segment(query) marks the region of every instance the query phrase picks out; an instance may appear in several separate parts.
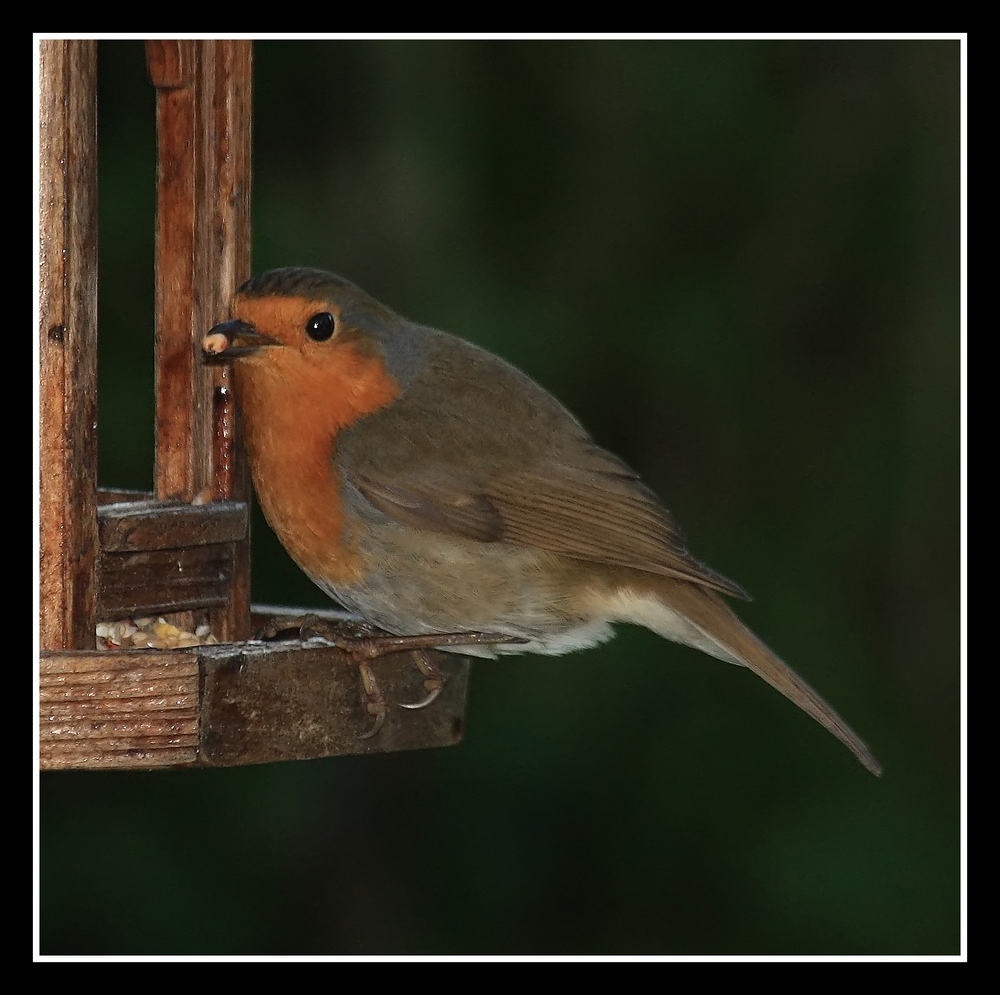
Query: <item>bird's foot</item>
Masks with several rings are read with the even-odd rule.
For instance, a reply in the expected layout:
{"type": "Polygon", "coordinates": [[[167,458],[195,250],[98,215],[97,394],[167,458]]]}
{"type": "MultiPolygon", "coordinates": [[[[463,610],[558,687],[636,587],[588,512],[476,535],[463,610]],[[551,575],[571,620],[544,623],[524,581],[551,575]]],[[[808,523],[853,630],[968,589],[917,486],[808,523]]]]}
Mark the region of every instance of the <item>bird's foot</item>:
{"type": "Polygon", "coordinates": [[[398,707],[414,710],[421,709],[431,704],[440,694],[444,687],[445,681],[443,674],[436,668],[423,650],[412,650],[411,657],[424,678],[423,686],[427,694],[423,699],[417,702],[409,703],[400,702],[398,707]]]}
{"type": "Polygon", "coordinates": [[[255,636],[256,640],[269,641],[288,639],[299,639],[305,642],[312,633],[326,638],[324,627],[332,624],[321,619],[315,614],[308,613],[300,616],[281,616],[273,617],[265,627],[257,632],[255,636]]]}
{"type": "Polygon", "coordinates": [[[518,637],[486,632],[458,633],[438,633],[407,636],[394,636],[362,623],[358,626],[367,629],[368,633],[346,636],[341,633],[332,638],[334,643],[358,662],[363,697],[366,709],[374,718],[373,727],[360,738],[367,739],[376,735],[384,724],[386,713],[385,700],[370,664],[372,660],[402,652],[409,651],[412,659],[424,678],[424,688],[427,694],[421,701],[410,703],[400,703],[400,707],[414,710],[423,708],[434,702],[444,689],[445,677],[431,662],[425,651],[436,647],[518,642],[526,641],[518,637]]]}
{"type": "Polygon", "coordinates": [[[367,712],[374,720],[371,729],[360,738],[367,739],[374,737],[383,727],[387,712],[386,700],[371,666],[372,660],[408,651],[424,678],[425,699],[412,703],[400,703],[400,707],[415,710],[428,706],[441,694],[445,684],[444,675],[432,664],[425,651],[436,647],[526,642],[524,638],[489,632],[468,632],[436,633],[407,636],[395,636],[364,622],[349,620],[330,622],[313,614],[294,619],[274,619],[261,633],[260,638],[268,640],[284,637],[307,639],[312,635],[319,636],[349,655],[358,666],[362,701],[367,712]]]}

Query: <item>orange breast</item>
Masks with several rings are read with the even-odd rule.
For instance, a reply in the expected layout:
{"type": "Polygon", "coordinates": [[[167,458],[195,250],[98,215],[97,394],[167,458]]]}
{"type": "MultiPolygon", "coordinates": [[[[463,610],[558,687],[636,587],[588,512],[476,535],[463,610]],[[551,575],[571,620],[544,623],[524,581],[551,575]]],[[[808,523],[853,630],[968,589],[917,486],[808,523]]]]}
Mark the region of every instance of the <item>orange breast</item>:
{"type": "MultiPolygon", "coordinates": [[[[387,373],[381,358],[348,342],[322,351],[313,343],[266,348],[235,363],[235,387],[244,422],[245,436],[254,484],[265,517],[290,555],[308,575],[333,585],[346,585],[358,581],[364,571],[356,549],[351,545],[341,494],[342,481],[335,462],[337,432],[390,403],[399,395],[399,384],[387,373]]],[[[257,325],[265,331],[269,325],[261,320],[257,325]]]]}
{"type": "Polygon", "coordinates": [[[283,431],[280,419],[273,421],[247,418],[246,440],[255,489],[265,517],[289,554],[308,575],[334,585],[346,585],[359,580],[362,572],[356,552],[345,541],[346,520],[340,492],[341,479],[334,465],[334,440],[301,432],[283,431]]]}

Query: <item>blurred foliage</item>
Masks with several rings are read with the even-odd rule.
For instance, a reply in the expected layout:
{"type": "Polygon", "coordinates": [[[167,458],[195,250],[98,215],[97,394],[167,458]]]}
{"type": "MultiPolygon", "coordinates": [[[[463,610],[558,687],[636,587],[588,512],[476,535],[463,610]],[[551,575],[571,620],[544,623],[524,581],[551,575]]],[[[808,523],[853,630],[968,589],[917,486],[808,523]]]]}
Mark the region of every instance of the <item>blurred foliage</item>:
{"type": "MultiPolygon", "coordinates": [[[[338,270],[408,317],[473,338],[524,368],[571,407],[601,442],[634,464],[685,524],[693,552],[755,593],[742,615],[848,717],[886,765],[874,780],[826,733],[751,675],[635,629],[584,655],[476,663],[465,743],[444,751],[197,772],[48,774],[42,778],[41,936],[43,953],[392,954],[945,954],[959,951],[959,302],[959,43],[933,41],[263,41],[255,44],[254,270],[301,263],[338,270]]],[[[150,486],[152,469],[151,345],[155,103],[139,41],[100,43],[100,476],[102,485],[150,486]]],[[[324,604],[258,517],[254,537],[255,598],[288,604],[324,604]]]]}

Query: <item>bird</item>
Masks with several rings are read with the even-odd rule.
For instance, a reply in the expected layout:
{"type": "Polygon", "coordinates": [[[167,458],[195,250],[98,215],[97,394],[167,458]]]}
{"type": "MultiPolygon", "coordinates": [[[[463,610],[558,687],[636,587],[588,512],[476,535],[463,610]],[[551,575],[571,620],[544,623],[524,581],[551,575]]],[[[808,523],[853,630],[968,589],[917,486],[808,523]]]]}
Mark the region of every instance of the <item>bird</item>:
{"type": "MultiPolygon", "coordinates": [[[[874,754],[830,705],[741,621],[724,598],[748,599],[745,589],[694,558],[672,513],[626,462],[597,444],[575,416],[547,390],[506,360],[458,336],[410,321],[341,276],[312,267],[281,267],[255,275],[237,288],[228,319],[213,326],[201,342],[207,362],[230,362],[254,489],[266,520],[294,561],[327,595],[402,646],[440,646],[471,655],[492,656],[514,653],[557,655],[594,646],[612,637],[616,623],[632,623],[731,664],[747,667],[827,729],[873,774],[882,773],[874,754]]],[[[373,692],[374,676],[363,670],[363,691],[373,692]]]]}

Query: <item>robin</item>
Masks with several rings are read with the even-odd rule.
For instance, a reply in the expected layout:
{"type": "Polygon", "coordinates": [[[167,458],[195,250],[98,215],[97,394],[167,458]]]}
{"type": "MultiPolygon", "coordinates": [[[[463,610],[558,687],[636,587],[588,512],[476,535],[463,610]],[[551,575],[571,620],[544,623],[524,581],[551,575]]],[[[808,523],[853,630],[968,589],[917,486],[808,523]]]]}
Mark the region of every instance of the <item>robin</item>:
{"type": "MultiPolygon", "coordinates": [[[[232,319],[215,326],[202,342],[206,356],[234,361],[234,382],[255,490],[266,519],[298,566],[333,599],[390,635],[421,638],[397,646],[472,644],[463,651],[481,655],[516,653],[564,654],[609,640],[614,623],[634,623],[727,662],[748,667],[828,729],[875,775],[882,769],[870,750],[829,705],[739,620],[722,597],[748,598],[743,588],[693,558],[672,515],[627,464],[595,443],[574,416],[548,392],[506,361],[453,335],[410,322],[340,276],[313,268],[279,268],[251,278],[235,294],[232,319]]],[[[372,694],[375,677],[363,669],[364,688],[372,694]]]]}

